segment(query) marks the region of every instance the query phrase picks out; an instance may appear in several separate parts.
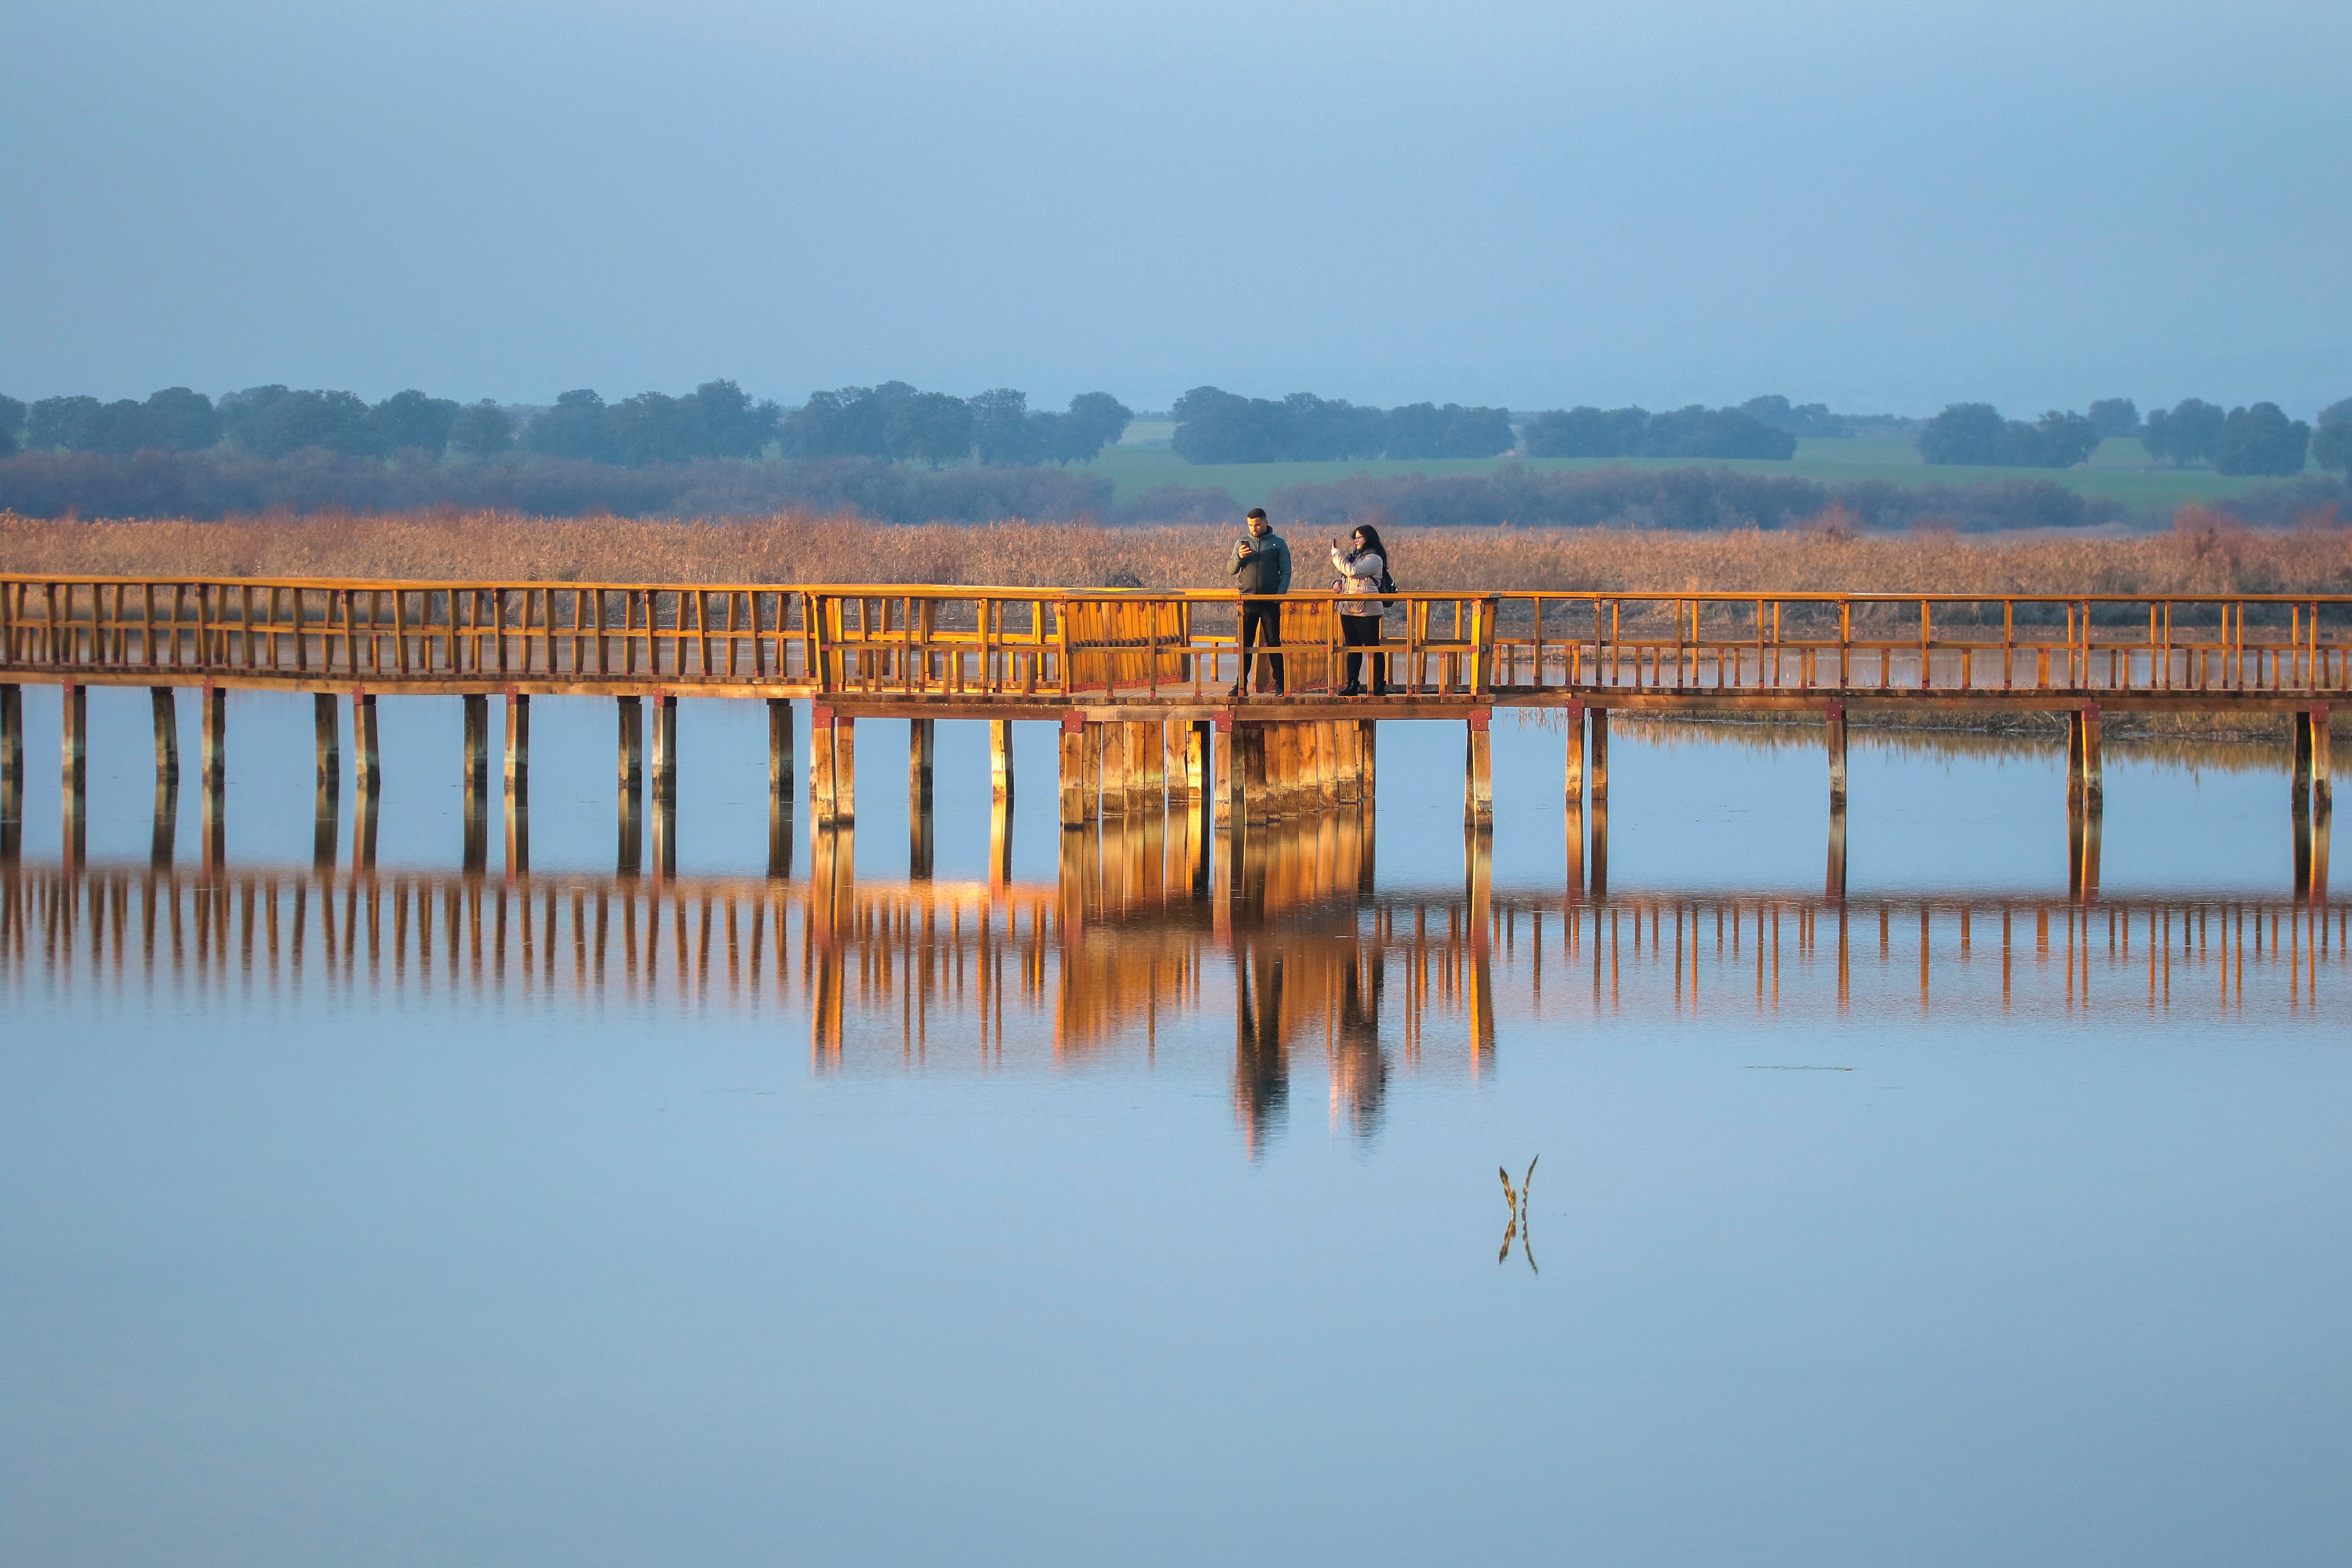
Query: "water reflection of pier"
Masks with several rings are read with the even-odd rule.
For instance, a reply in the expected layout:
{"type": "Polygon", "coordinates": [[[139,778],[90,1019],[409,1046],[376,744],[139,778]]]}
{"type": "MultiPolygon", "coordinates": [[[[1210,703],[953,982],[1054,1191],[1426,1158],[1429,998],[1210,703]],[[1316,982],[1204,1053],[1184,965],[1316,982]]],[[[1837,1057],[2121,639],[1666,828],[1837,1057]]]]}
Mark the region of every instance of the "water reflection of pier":
{"type": "Polygon", "coordinates": [[[173,993],[454,994],[777,1013],[822,1071],[1150,1063],[1172,1037],[1194,1052],[1230,1035],[1235,1112],[1254,1142],[1284,1120],[1297,1074],[1321,1067],[1336,1121],[1370,1131],[1396,1073],[1480,1074],[1495,1064],[1499,1040],[1553,1047],[1612,1016],[1668,1013],[1748,1019],[2028,1013],[2053,1020],[2194,1011],[2221,1018],[2336,1017],[2347,1010],[2347,910],[2320,900],[2188,894],[2111,899],[1622,891],[1599,897],[1490,889],[1476,844],[1462,886],[1379,889],[1372,881],[1369,832],[1353,814],[1323,815],[1251,834],[1237,853],[1212,853],[1175,816],[1072,834],[1057,884],[856,879],[848,844],[824,836],[807,880],[430,871],[0,864],[0,988],[107,994],[136,983],[173,993]]]}

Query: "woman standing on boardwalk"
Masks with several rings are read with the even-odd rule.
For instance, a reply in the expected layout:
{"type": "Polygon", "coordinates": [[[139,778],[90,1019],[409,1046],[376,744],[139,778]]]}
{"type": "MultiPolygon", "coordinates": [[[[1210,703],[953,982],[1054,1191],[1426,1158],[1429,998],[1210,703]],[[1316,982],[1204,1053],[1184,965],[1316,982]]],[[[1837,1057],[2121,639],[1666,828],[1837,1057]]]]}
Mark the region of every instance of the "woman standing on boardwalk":
{"type": "MultiPolygon", "coordinates": [[[[1336,541],[1330,548],[1331,561],[1341,575],[1334,589],[1345,596],[1338,604],[1342,641],[1351,647],[1379,644],[1386,603],[1380,595],[1390,586],[1385,550],[1375,527],[1366,525],[1356,528],[1345,552],[1336,541]]],[[[1339,696],[1363,695],[1359,675],[1364,656],[1352,651],[1345,656],[1345,683],[1339,696]]],[[[1370,695],[1386,695],[1387,655],[1376,653],[1370,656],[1372,665],[1370,695]]]]}

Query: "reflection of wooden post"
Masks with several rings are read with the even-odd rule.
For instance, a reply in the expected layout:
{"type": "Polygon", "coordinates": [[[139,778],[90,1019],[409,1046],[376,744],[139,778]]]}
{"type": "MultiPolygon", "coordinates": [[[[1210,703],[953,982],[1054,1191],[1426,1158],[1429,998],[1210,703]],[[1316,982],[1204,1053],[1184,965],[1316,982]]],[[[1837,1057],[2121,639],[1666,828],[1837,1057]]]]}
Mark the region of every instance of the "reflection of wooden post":
{"type": "MultiPolygon", "coordinates": [[[[1596,810],[1605,805],[1609,786],[1608,744],[1609,735],[1608,709],[1595,705],[1589,710],[1591,758],[1590,781],[1591,800],[1596,810]]],[[[1596,819],[1596,847],[1601,831],[1596,819]]],[[[1601,875],[1600,866],[1596,861],[1595,875],[1601,875]]]]}
{"type": "Polygon", "coordinates": [[[1834,814],[1843,814],[1847,799],[1847,729],[1844,704],[1838,702],[1825,704],[1826,743],[1829,767],[1829,786],[1832,809],[1834,814]]]}
{"type": "Polygon", "coordinates": [[[1081,712],[1064,712],[1059,730],[1058,773],[1059,812],[1060,826],[1072,831],[1083,826],[1086,817],[1086,794],[1087,728],[1081,712]]]}
{"type": "Polygon", "coordinates": [[[1491,829],[1493,822],[1493,802],[1490,709],[1474,709],[1468,718],[1465,778],[1465,823],[1475,828],[1491,829]]]}
{"type": "Polygon", "coordinates": [[[989,721],[989,729],[992,799],[1010,802],[1013,794],[1013,726],[1012,721],[989,721]]]}

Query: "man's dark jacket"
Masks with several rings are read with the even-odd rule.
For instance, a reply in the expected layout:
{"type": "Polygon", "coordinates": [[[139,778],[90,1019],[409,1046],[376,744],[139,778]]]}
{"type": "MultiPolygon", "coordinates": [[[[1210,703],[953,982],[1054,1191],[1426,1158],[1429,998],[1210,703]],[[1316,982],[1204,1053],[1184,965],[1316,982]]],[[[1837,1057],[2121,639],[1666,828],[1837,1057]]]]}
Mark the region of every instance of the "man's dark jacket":
{"type": "Polygon", "coordinates": [[[1286,542],[1271,530],[1263,537],[1247,536],[1253,547],[1251,554],[1244,557],[1237,543],[1228,570],[1238,578],[1237,589],[1244,594],[1286,594],[1291,583],[1291,557],[1286,542]]]}

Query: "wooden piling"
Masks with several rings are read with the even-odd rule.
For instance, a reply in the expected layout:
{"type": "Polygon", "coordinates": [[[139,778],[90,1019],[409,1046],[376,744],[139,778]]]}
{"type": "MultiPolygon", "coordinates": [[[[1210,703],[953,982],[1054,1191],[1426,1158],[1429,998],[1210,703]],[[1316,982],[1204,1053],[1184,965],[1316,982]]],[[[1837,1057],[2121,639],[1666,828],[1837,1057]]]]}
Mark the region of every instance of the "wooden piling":
{"type": "Polygon", "coordinates": [[[1359,792],[1361,802],[1369,805],[1375,801],[1376,787],[1378,721],[1367,719],[1359,721],[1361,740],[1359,756],[1359,792]]]}
{"type": "Polygon", "coordinates": [[[935,779],[936,720],[919,718],[908,721],[909,752],[908,757],[909,811],[929,811],[933,798],[935,779]]]}
{"type": "MultiPolygon", "coordinates": [[[[1589,708],[1591,760],[1590,775],[1590,794],[1591,803],[1597,809],[1605,805],[1609,787],[1608,743],[1609,734],[1608,710],[1605,707],[1595,706],[1589,708]]],[[[1596,838],[1601,831],[1596,821],[1596,838]]],[[[1601,874],[1596,862],[1596,876],[1601,874]]]]}
{"type": "Polygon", "coordinates": [[[834,744],[835,710],[824,703],[813,703],[811,710],[810,802],[813,827],[829,826],[834,818],[834,744]]]}
{"type": "Polygon", "coordinates": [[[995,801],[1011,801],[1013,794],[1013,725],[1012,721],[989,721],[990,766],[992,799],[995,801]]]}
{"type": "Polygon", "coordinates": [[[226,754],[226,691],[207,682],[200,690],[200,774],[206,792],[217,792],[225,778],[226,754]]]}
{"type": "Polygon", "coordinates": [[[855,721],[852,716],[835,712],[832,724],[832,826],[853,826],[855,820],[855,721]]]}
{"type": "Polygon", "coordinates": [[[1490,721],[1491,709],[1474,709],[1468,719],[1465,776],[1465,824],[1476,829],[1491,830],[1494,819],[1490,721]]]}
{"type": "Polygon", "coordinates": [[[87,752],[87,686],[67,681],[61,688],[61,773],[69,789],[79,790],[86,777],[87,752]]]}
{"type": "Polygon", "coordinates": [[[1213,731],[1211,721],[1195,720],[1184,723],[1182,733],[1182,786],[1188,803],[1199,804],[1209,795],[1209,782],[1213,775],[1212,763],[1213,731]]]}
{"type": "Polygon", "coordinates": [[[1580,813],[1584,800],[1586,735],[1585,709],[1582,701],[1570,700],[1562,710],[1566,729],[1564,785],[1564,798],[1570,806],[1580,813]]]}
{"type": "Polygon", "coordinates": [[[656,692],[652,713],[649,766],[652,777],[652,793],[656,802],[673,803],[677,797],[677,697],[656,692]]]}
{"type": "Polygon", "coordinates": [[[617,783],[620,795],[625,798],[641,797],[642,793],[644,735],[642,699],[635,695],[617,698],[617,783]]]}
{"type": "Polygon", "coordinates": [[[2293,810],[2298,813],[2305,812],[2311,805],[2315,770],[2315,726],[2310,710],[2296,710],[2291,717],[2291,802],[2293,810]]]}
{"type": "Polygon", "coordinates": [[[1843,797],[1834,799],[1830,816],[1824,895],[1832,901],[1841,901],[1845,898],[1847,880],[1847,814],[1843,797]]]}
{"type": "Polygon", "coordinates": [[[2332,805],[2330,708],[2325,703],[2313,705],[2307,713],[2310,728],[2311,752],[2311,797],[2314,815],[2323,818],[2330,815],[2332,805]]]}
{"type": "Polygon", "coordinates": [[[24,726],[21,686],[15,683],[0,684],[0,785],[5,785],[11,793],[20,792],[24,779],[24,726]]]}
{"type": "Polygon", "coordinates": [[[463,707],[463,781],[467,793],[486,787],[488,770],[487,753],[488,737],[487,697],[479,694],[466,694],[461,697],[463,707]]]}
{"type": "Polygon", "coordinates": [[[1226,831],[1246,819],[1237,727],[1230,710],[1220,710],[1212,717],[1206,766],[1206,786],[1212,797],[1212,827],[1217,831],[1226,831]]]}
{"type": "Polygon", "coordinates": [[[1847,727],[1844,705],[1839,701],[1825,704],[1825,730],[1829,771],[1830,800],[1833,813],[1843,813],[1847,800],[1847,727]]]}
{"type": "Polygon", "coordinates": [[[1058,734],[1058,773],[1059,823],[1064,829],[1074,831],[1082,828],[1087,817],[1087,728],[1082,713],[1066,711],[1061,718],[1058,734]]]}
{"type": "Polygon", "coordinates": [[[175,788],[179,778],[175,688],[151,688],[151,707],[152,718],[156,782],[159,789],[175,788]]]}
{"type": "Polygon", "coordinates": [[[1106,756],[1108,746],[1103,725],[1087,722],[1083,727],[1080,758],[1082,821],[1092,823],[1101,820],[1103,805],[1104,775],[1110,760],[1106,756]]]}
{"type": "Polygon", "coordinates": [[[527,799],[530,757],[530,697],[509,687],[505,698],[502,772],[505,795],[511,800],[527,799]]]}
{"type": "Polygon", "coordinates": [[[352,697],[355,762],[355,784],[362,799],[372,797],[381,787],[382,774],[375,696],[355,689],[352,697]]]}
{"type": "Polygon", "coordinates": [[[1131,726],[1122,723],[1097,723],[1088,726],[1099,781],[1098,813],[1104,818],[1124,817],[1130,808],[1130,794],[1129,784],[1131,726]]]}
{"type": "MultiPolygon", "coordinates": [[[[1315,724],[1317,759],[1317,786],[1318,805],[1325,811],[1335,810],[1341,803],[1343,774],[1349,771],[1341,755],[1340,734],[1342,724],[1336,721],[1322,721],[1315,724]]],[[[1346,791],[1351,797],[1354,792],[1351,786],[1346,791]]]]}
{"type": "Polygon", "coordinates": [[[1132,729],[1140,763],[1136,780],[1140,794],[1139,807],[1155,817],[1163,811],[1167,782],[1168,725],[1164,721],[1139,721],[1132,729]]]}
{"type": "MultiPolygon", "coordinates": [[[[323,794],[340,794],[340,721],[336,700],[331,693],[313,693],[314,742],[314,779],[317,789],[323,794]]],[[[163,727],[173,720],[165,702],[157,703],[158,773],[163,770],[163,727]]],[[[159,698],[169,694],[159,690],[159,698]]]]}
{"type": "Polygon", "coordinates": [[[772,698],[767,700],[769,724],[769,785],[772,797],[784,800],[789,816],[789,803],[793,785],[794,743],[793,704],[791,699],[772,698]]]}

